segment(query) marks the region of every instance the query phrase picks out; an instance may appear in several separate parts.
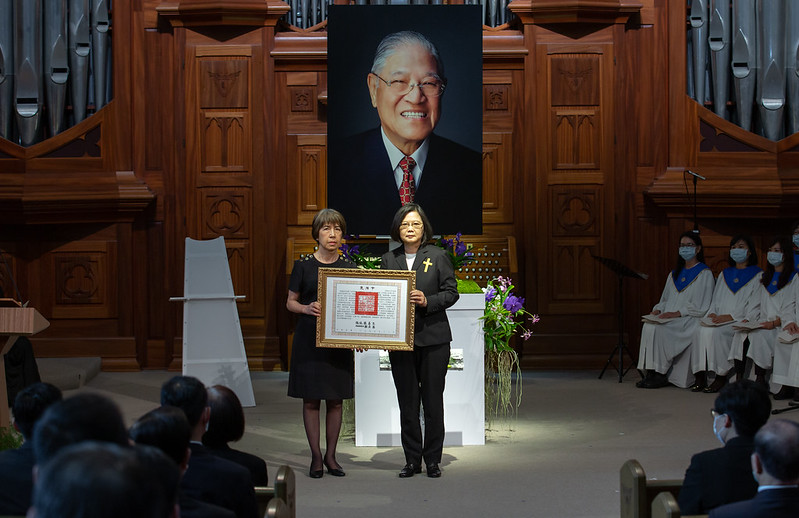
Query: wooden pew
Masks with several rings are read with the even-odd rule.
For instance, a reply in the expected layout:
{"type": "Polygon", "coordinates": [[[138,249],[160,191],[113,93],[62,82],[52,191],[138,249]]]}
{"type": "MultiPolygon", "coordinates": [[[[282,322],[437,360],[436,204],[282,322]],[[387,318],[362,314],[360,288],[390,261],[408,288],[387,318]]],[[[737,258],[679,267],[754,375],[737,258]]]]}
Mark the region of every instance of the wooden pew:
{"type": "Polygon", "coordinates": [[[658,494],[662,492],[671,493],[676,501],[682,484],[682,479],[660,480],[647,480],[646,475],[640,463],[634,459],[630,459],[623,464],[620,471],[620,518],[651,518],[652,504],[658,494]]]}
{"type": "Polygon", "coordinates": [[[296,514],[296,505],[295,476],[293,471],[288,465],[283,465],[277,471],[273,487],[255,487],[256,498],[258,502],[259,514],[260,517],[268,516],[282,518],[295,518],[296,514]],[[278,499],[282,502],[275,502],[270,509],[270,504],[274,499],[278,499]],[[267,514],[271,511],[274,514],[267,514]]]}
{"type": "Polygon", "coordinates": [[[708,515],[681,515],[676,498],[671,492],[660,492],[652,502],[651,513],[652,518],[707,518],[708,515]]]}

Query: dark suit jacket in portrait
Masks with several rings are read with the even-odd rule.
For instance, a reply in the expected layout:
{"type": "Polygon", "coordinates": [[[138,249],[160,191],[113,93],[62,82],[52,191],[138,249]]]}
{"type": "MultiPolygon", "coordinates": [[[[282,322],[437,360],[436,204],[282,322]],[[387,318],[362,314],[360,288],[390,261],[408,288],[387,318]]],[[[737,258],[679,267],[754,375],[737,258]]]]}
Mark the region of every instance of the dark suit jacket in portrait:
{"type": "MultiPolygon", "coordinates": [[[[393,216],[401,205],[395,178],[379,127],[331,144],[328,177],[328,206],[340,211],[346,219],[349,233],[387,235],[393,216]]],[[[425,210],[436,234],[478,234],[482,233],[482,158],[480,153],[442,137],[432,134],[429,138],[428,154],[419,184],[416,189],[415,201],[425,210]]]]}
{"type": "Polygon", "coordinates": [[[18,449],[6,450],[0,453],[0,515],[13,515],[24,516],[31,504],[33,483],[32,474],[32,469],[35,463],[32,442],[26,441],[18,449]]]}
{"type": "Polygon", "coordinates": [[[203,445],[192,442],[190,446],[191,454],[188,467],[181,482],[180,488],[187,495],[196,499],[233,510],[238,518],[258,518],[258,512],[257,503],[253,486],[248,469],[237,464],[213,455],[203,445]]]}
{"type": "MultiPolygon", "coordinates": [[[[442,249],[434,245],[424,245],[418,250],[412,269],[416,271],[416,288],[424,293],[427,298],[427,307],[416,306],[415,319],[414,348],[447,343],[452,341],[451,331],[445,310],[454,304],[458,299],[457,284],[451,262],[442,249]]],[[[405,256],[404,249],[401,245],[396,249],[388,252],[382,256],[381,270],[408,270],[405,256]]]]}
{"type": "Polygon", "coordinates": [[[752,499],[725,505],[717,508],[709,513],[709,518],[794,518],[799,516],[799,488],[787,488],[785,489],[772,489],[761,491],[752,499]]]}
{"type": "Polygon", "coordinates": [[[240,465],[248,469],[250,473],[253,485],[257,487],[263,487],[268,486],[268,480],[267,467],[265,461],[259,457],[245,452],[230,448],[228,444],[218,448],[208,448],[210,453],[217,456],[240,465]]]}
{"type": "Polygon", "coordinates": [[[679,494],[678,503],[682,514],[706,514],[712,509],[725,504],[749,499],[756,495],[758,485],[751,474],[750,457],[753,451],[753,439],[739,436],[729,440],[724,447],[699,453],[693,456],[679,494]]]}

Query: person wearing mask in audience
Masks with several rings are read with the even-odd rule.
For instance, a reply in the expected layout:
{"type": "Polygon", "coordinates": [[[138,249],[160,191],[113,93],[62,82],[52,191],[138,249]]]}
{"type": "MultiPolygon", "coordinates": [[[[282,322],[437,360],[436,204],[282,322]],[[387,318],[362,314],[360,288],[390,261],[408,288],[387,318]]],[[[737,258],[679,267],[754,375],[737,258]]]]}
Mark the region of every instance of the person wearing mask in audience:
{"type": "MultiPolygon", "coordinates": [[[[132,425],[129,431],[129,435],[136,445],[147,445],[161,450],[173,463],[179,470],[179,474],[181,478],[188,468],[191,451],[190,446],[191,428],[183,411],[175,407],[169,406],[162,406],[143,415],[132,425]]],[[[231,510],[199,500],[188,495],[185,491],[178,489],[178,500],[180,511],[180,518],[235,518],[235,513],[231,510]]]]}
{"type": "Polygon", "coordinates": [[[437,478],[441,476],[440,465],[445,434],[443,396],[450,353],[451,331],[446,312],[458,299],[457,283],[452,264],[441,248],[429,243],[433,235],[433,229],[423,209],[416,203],[406,203],[395,213],[389,236],[402,245],[382,255],[381,269],[390,270],[416,270],[416,288],[410,291],[409,300],[415,307],[414,347],[412,351],[389,351],[391,369],[399,403],[401,438],[406,464],[399,473],[399,478],[407,478],[421,472],[421,461],[424,460],[428,477],[437,478]],[[420,420],[420,403],[424,412],[424,434],[420,420]]]}
{"type": "Polygon", "coordinates": [[[792,227],[792,241],[794,256],[794,270],[799,272],[799,221],[795,221],[792,227]]]}
{"type": "Polygon", "coordinates": [[[671,383],[682,388],[690,387],[694,379],[690,371],[691,348],[701,318],[706,315],[711,303],[714,286],[713,274],[704,263],[704,255],[701,238],[697,232],[687,231],[680,236],[678,254],[675,268],[669,274],[660,301],[656,304],[642,327],[639,356],[638,369],[646,371],[643,379],[635,384],[640,388],[661,388],[671,383]]]}
{"type": "Polygon", "coordinates": [[[202,442],[209,450],[213,454],[241,465],[250,471],[253,484],[257,487],[263,487],[268,485],[267,467],[264,460],[254,455],[231,448],[228,443],[240,440],[243,436],[245,429],[245,418],[242,406],[238,397],[230,388],[220,385],[214,385],[208,389],[208,400],[211,412],[207,430],[203,436],[202,442]]]}
{"type": "Polygon", "coordinates": [[[316,348],[316,320],[321,314],[322,309],[317,299],[317,281],[320,268],[356,268],[354,264],[340,257],[339,251],[346,229],[346,223],[341,213],[332,209],[322,209],[314,217],[311,230],[312,236],[318,243],[318,248],[314,253],[295,262],[290,276],[286,306],[290,312],[298,314],[292,347],[289,373],[288,396],[303,399],[303,421],[311,455],[309,474],[310,478],[322,478],[325,466],[330,475],[340,477],[346,474],[336,459],[336,450],[342,422],[343,400],[352,398],[354,394],[354,362],[352,349],[316,348]],[[325,421],[326,450],[323,457],[320,445],[320,412],[322,399],[325,401],[326,412],[325,421]]]}
{"type": "Polygon", "coordinates": [[[257,518],[258,510],[254,489],[249,472],[246,468],[210,453],[201,441],[210,418],[210,411],[206,389],[202,382],[196,378],[188,376],[175,376],[163,384],[161,391],[161,406],[175,406],[184,412],[191,428],[190,457],[188,467],[181,481],[181,489],[191,497],[235,511],[237,518],[257,518]]]}
{"type": "Polygon", "coordinates": [[[749,380],[741,380],[723,387],[717,396],[711,412],[713,433],[722,444],[721,448],[705,451],[694,455],[688,468],[678,498],[680,512],[685,515],[706,514],[712,509],[721,505],[753,497],[757,490],[757,483],[751,476],[750,457],[754,449],[754,436],[770,417],[771,404],[767,390],[761,385],[749,380]]]}
{"type": "Polygon", "coordinates": [[[790,420],[776,419],[765,424],[757,433],[754,440],[754,452],[751,457],[751,475],[758,481],[758,492],[752,499],[724,505],[710,511],[709,518],[794,518],[799,515],[799,424],[790,420]]]}
{"type": "Polygon", "coordinates": [[[695,392],[703,391],[709,393],[716,393],[727,383],[727,375],[735,365],[730,353],[735,332],[731,324],[737,321],[755,318],[759,313],[759,283],[762,271],[758,264],[757,253],[750,236],[737,235],[731,239],[728,259],[729,267],[724,269],[717,278],[709,312],[701,322],[694,340],[695,344],[691,349],[692,355],[692,367],[695,377],[695,383],[690,389],[695,392]],[[707,385],[711,374],[716,374],[712,384],[707,385]]]}
{"type": "Polygon", "coordinates": [[[62,400],[62,392],[52,384],[39,382],[26,387],[16,395],[12,410],[14,419],[13,426],[22,435],[24,442],[19,448],[7,450],[0,452],[0,515],[24,515],[30,506],[33,486],[33,478],[32,473],[35,462],[32,440],[34,425],[49,406],[62,400]]]}
{"type": "MultiPolygon", "coordinates": [[[[746,355],[754,364],[755,375],[758,382],[767,385],[769,372],[773,370],[771,388],[776,392],[775,399],[790,399],[793,395],[793,388],[786,383],[787,365],[775,356],[779,333],[785,328],[792,329],[796,328],[796,296],[797,282],[793,266],[794,262],[791,243],[785,237],[777,237],[772,240],[767,250],[767,266],[761,281],[760,298],[760,313],[754,321],[759,324],[758,328],[745,333],[749,343],[746,355]]],[[[743,339],[739,337],[735,342],[733,352],[734,358],[742,358],[743,339]]]]}

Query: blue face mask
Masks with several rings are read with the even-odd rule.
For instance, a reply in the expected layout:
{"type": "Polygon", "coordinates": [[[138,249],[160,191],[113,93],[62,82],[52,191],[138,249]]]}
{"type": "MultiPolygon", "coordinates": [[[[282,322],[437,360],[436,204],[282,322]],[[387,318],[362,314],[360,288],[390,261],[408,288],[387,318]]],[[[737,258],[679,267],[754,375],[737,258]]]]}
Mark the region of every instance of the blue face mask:
{"type": "Polygon", "coordinates": [[[799,247],[799,234],[794,234],[792,237],[792,241],[794,245],[794,246],[799,247]]]}
{"type": "Polygon", "coordinates": [[[748,250],[741,248],[732,248],[730,251],[730,258],[736,263],[741,263],[746,261],[748,254],[748,250]]]}
{"type": "Polygon", "coordinates": [[[769,251],[767,255],[768,262],[774,266],[778,266],[783,263],[783,256],[782,252],[773,252],[769,251]]]}
{"type": "Polygon", "coordinates": [[[690,260],[696,256],[696,246],[679,246],[679,255],[686,261],[690,260]]]}

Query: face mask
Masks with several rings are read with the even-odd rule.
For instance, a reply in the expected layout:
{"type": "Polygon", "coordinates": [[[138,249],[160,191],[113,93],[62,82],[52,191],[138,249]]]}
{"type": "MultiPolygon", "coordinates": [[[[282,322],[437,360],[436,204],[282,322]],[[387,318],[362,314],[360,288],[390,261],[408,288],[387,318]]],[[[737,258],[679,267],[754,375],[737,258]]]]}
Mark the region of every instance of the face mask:
{"type": "Polygon", "coordinates": [[[792,237],[792,241],[794,245],[794,246],[799,247],[799,234],[794,234],[792,237]]]}
{"type": "Polygon", "coordinates": [[[686,261],[688,261],[695,257],[696,253],[696,246],[679,246],[679,255],[686,261]]]}
{"type": "Polygon", "coordinates": [[[780,252],[768,252],[767,257],[768,262],[772,265],[777,266],[783,263],[783,254],[780,252]]]}
{"type": "Polygon", "coordinates": [[[718,417],[719,417],[724,414],[719,414],[714,418],[713,423],[713,430],[714,434],[716,437],[721,443],[724,446],[725,442],[721,435],[721,431],[724,429],[718,430],[716,424],[718,417]]]}
{"type": "Polygon", "coordinates": [[[746,261],[748,254],[748,250],[741,248],[734,248],[730,250],[730,258],[736,263],[741,263],[746,261]]]}

